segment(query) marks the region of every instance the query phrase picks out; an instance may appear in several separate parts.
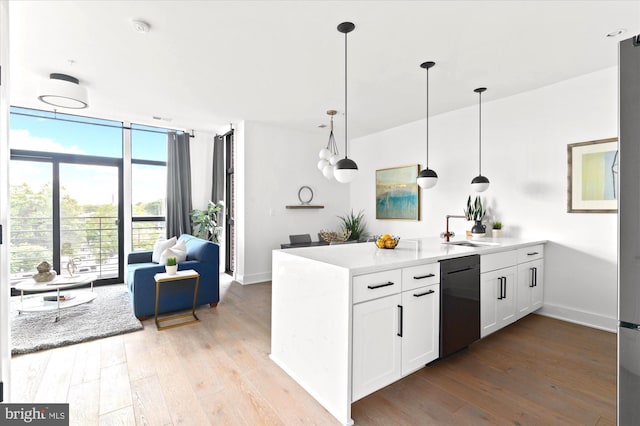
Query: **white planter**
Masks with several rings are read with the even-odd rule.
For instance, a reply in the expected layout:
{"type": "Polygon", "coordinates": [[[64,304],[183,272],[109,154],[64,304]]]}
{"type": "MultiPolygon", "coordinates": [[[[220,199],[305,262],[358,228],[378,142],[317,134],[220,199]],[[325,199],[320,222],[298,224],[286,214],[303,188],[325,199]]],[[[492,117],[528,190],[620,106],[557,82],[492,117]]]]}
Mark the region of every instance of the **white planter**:
{"type": "Polygon", "coordinates": [[[499,238],[501,235],[501,229],[492,229],[492,237],[495,238],[499,238]]]}
{"type": "Polygon", "coordinates": [[[175,265],[171,266],[165,265],[165,269],[167,274],[170,275],[177,275],[178,265],[175,265]]]}

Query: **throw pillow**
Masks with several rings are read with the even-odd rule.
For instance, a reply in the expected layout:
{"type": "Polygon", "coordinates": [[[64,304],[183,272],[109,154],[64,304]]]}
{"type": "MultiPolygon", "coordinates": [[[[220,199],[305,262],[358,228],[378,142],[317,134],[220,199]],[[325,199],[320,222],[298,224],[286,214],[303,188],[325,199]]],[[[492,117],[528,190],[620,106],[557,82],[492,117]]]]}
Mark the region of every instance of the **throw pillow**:
{"type": "Polygon", "coordinates": [[[187,256],[186,251],[186,243],[183,241],[178,241],[174,246],[166,249],[161,255],[159,263],[162,264],[166,264],[166,259],[169,257],[175,257],[178,263],[185,261],[187,256]]]}
{"type": "Polygon", "coordinates": [[[177,241],[177,237],[173,237],[169,239],[158,239],[154,245],[152,257],[152,262],[159,263],[162,254],[166,249],[174,246],[177,241]]]}

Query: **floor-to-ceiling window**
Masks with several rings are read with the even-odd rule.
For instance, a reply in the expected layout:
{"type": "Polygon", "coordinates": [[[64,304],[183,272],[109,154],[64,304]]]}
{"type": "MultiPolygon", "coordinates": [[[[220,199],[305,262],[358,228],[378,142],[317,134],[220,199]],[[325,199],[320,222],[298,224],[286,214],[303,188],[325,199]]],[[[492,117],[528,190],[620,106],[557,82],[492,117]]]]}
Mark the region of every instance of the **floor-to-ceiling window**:
{"type": "Polygon", "coordinates": [[[166,180],[167,138],[166,129],[131,124],[131,144],[132,158],[131,162],[132,188],[132,250],[152,249],[155,241],[165,236],[166,213],[166,180]]]}
{"type": "Polygon", "coordinates": [[[122,282],[124,267],[123,210],[123,167],[131,166],[132,215],[133,249],[150,248],[158,237],[164,235],[166,187],[166,130],[138,125],[125,126],[120,122],[28,109],[12,107],[10,118],[10,197],[11,201],[10,270],[12,283],[33,276],[37,264],[44,260],[48,261],[58,273],[65,273],[69,260],[73,259],[80,273],[98,274],[99,283],[122,282]],[[130,132],[132,159],[130,165],[123,165],[123,144],[125,132],[130,132]]]}

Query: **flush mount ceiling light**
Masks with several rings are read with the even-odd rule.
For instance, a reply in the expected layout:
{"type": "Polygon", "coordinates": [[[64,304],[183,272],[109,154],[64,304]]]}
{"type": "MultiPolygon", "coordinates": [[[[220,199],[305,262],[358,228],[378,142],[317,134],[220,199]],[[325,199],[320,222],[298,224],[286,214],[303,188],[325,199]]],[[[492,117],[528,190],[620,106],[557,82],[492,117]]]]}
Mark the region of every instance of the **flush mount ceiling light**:
{"type": "Polygon", "coordinates": [[[435,66],[435,62],[431,61],[421,63],[420,67],[426,70],[427,79],[426,86],[426,154],[427,152],[425,169],[420,172],[416,182],[421,188],[426,189],[431,188],[436,185],[438,178],[437,173],[433,170],[429,168],[429,69],[435,66]]]}
{"type": "Polygon", "coordinates": [[[349,183],[357,176],[358,168],[355,162],[348,157],[347,106],[347,34],[355,29],[355,25],[350,22],[343,22],[337,26],[338,31],[345,34],[345,102],[344,114],[345,116],[345,157],[337,162],[334,169],[334,176],[339,183],[349,183]]]}
{"type": "Polygon", "coordinates": [[[481,174],[481,126],[482,122],[481,107],[481,97],[483,92],[487,90],[486,88],[482,87],[474,90],[479,96],[479,151],[478,155],[479,163],[479,171],[478,176],[474,177],[471,182],[472,189],[477,192],[482,192],[486,190],[489,186],[489,179],[481,174]]]}
{"type": "Polygon", "coordinates": [[[334,127],[333,124],[333,116],[337,114],[337,110],[328,110],[327,113],[331,118],[330,133],[328,142],[326,148],[323,148],[319,153],[320,160],[317,165],[318,169],[322,172],[325,177],[330,180],[334,177],[334,167],[339,159],[339,155],[337,146],[333,132],[334,127]]]}
{"type": "Polygon", "coordinates": [[[50,78],[42,83],[38,99],[47,104],[63,108],[78,109],[88,108],[88,97],[86,88],[79,85],[79,79],[65,74],[55,73],[50,73],[50,78]]]}

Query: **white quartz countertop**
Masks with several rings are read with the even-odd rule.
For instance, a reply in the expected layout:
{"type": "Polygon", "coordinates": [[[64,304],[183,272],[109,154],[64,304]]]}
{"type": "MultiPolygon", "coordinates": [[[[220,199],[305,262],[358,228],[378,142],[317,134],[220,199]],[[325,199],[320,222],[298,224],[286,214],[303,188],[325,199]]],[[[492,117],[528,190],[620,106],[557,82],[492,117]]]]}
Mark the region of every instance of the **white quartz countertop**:
{"type": "Polygon", "coordinates": [[[545,243],[547,240],[527,240],[506,238],[473,240],[467,240],[471,243],[479,243],[480,247],[472,247],[443,243],[443,239],[435,238],[418,238],[414,239],[401,239],[396,249],[380,249],[372,242],[310,247],[306,247],[278,250],[287,254],[309,259],[349,269],[352,274],[360,274],[435,262],[444,259],[476,254],[480,255],[515,249],[545,243]]]}

